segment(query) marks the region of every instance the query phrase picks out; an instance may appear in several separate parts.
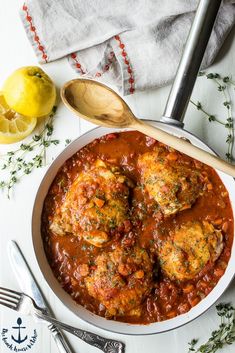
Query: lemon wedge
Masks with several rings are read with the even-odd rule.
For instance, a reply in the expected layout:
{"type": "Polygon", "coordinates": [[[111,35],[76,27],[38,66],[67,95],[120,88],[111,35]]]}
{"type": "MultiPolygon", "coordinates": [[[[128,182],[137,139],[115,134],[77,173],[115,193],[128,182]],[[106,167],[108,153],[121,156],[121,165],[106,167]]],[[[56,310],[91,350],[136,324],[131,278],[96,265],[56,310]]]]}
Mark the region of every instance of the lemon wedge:
{"type": "Polygon", "coordinates": [[[13,143],[19,141],[23,139],[31,133],[35,127],[37,123],[37,118],[33,117],[27,117],[20,114],[11,109],[7,104],[2,93],[0,93],[0,144],[8,144],[13,143]]]}

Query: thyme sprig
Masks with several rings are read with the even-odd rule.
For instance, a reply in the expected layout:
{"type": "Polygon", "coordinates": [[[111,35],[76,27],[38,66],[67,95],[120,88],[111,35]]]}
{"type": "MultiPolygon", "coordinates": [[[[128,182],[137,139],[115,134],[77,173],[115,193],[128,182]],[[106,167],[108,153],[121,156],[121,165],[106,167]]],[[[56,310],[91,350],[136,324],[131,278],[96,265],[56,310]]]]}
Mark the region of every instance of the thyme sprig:
{"type": "Polygon", "coordinates": [[[222,93],[223,99],[223,106],[226,110],[226,116],[225,121],[219,118],[213,114],[208,113],[204,108],[201,102],[194,103],[191,99],[190,101],[197,109],[203,112],[205,117],[207,118],[209,122],[215,122],[225,127],[228,131],[226,142],[228,146],[227,148],[226,157],[228,161],[232,162],[234,158],[233,159],[234,135],[234,120],[232,114],[232,101],[230,92],[231,88],[235,88],[235,83],[230,76],[222,76],[217,73],[212,73],[200,72],[198,76],[203,76],[210,80],[214,82],[218,91],[222,93]]]}
{"type": "Polygon", "coordinates": [[[230,304],[225,304],[221,303],[216,306],[217,311],[217,315],[220,317],[220,321],[219,328],[211,333],[211,335],[207,342],[201,345],[200,347],[196,348],[198,341],[197,339],[193,339],[189,344],[188,353],[214,353],[223,348],[235,342],[235,308],[230,304]]]}
{"type": "Polygon", "coordinates": [[[10,198],[10,193],[15,184],[19,182],[25,175],[31,174],[34,169],[39,168],[46,164],[46,149],[52,145],[58,145],[60,140],[52,138],[53,134],[54,128],[53,124],[56,111],[56,106],[54,106],[51,113],[45,121],[44,125],[42,129],[39,133],[34,135],[31,140],[27,143],[22,143],[19,148],[13,151],[9,151],[4,155],[0,156],[1,165],[0,166],[0,170],[6,170],[6,175],[5,180],[0,180],[0,188],[7,193],[8,198],[10,198]]]}

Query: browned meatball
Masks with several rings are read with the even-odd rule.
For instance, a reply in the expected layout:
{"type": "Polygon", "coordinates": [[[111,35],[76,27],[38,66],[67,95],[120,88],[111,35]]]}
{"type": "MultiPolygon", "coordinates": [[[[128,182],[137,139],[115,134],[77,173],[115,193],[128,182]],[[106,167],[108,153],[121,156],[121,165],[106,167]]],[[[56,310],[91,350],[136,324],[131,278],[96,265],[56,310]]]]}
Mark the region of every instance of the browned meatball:
{"type": "Polygon", "coordinates": [[[90,276],[85,279],[85,283],[89,293],[93,297],[98,300],[107,308],[107,316],[140,315],[140,309],[139,307],[142,302],[150,292],[152,288],[152,264],[148,255],[144,249],[137,247],[125,249],[117,248],[112,252],[100,254],[95,261],[96,268],[90,276]]]}
{"type": "Polygon", "coordinates": [[[192,279],[204,268],[204,266],[210,262],[214,262],[221,254],[223,247],[223,237],[220,230],[216,230],[212,224],[206,221],[202,222],[188,222],[183,225],[172,234],[171,238],[163,242],[159,248],[158,254],[160,261],[161,267],[168,277],[172,279],[180,280],[180,281],[192,279]]]}
{"type": "Polygon", "coordinates": [[[177,212],[191,207],[191,206],[203,191],[203,184],[200,179],[200,172],[196,169],[194,164],[187,161],[181,158],[181,154],[175,151],[170,151],[164,146],[157,146],[154,151],[145,153],[138,158],[138,166],[141,176],[141,181],[149,195],[152,198],[158,203],[162,211],[166,215],[176,214],[177,212]]]}
{"type": "Polygon", "coordinates": [[[129,181],[126,177],[121,174],[118,168],[109,166],[99,159],[88,170],[80,173],[67,192],[65,199],[62,205],[58,210],[50,226],[51,231],[57,234],[62,235],[69,233],[83,238],[92,244],[99,247],[106,243],[109,239],[110,231],[120,228],[128,217],[129,207],[128,203],[129,189],[127,185],[129,181]]]}

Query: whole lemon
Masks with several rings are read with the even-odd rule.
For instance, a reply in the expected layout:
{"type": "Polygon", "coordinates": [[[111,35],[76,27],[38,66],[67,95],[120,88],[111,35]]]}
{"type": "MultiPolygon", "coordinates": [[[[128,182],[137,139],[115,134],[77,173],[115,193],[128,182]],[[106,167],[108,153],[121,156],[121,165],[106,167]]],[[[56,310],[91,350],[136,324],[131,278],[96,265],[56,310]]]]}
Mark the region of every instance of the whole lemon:
{"type": "Polygon", "coordinates": [[[4,97],[9,107],[19,113],[29,117],[41,117],[49,114],[54,106],[56,98],[56,90],[55,86],[53,82],[47,74],[40,68],[36,66],[26,66],[18,69],[11,74],[6,80],[3,86],[3,91],[4,97]]]}

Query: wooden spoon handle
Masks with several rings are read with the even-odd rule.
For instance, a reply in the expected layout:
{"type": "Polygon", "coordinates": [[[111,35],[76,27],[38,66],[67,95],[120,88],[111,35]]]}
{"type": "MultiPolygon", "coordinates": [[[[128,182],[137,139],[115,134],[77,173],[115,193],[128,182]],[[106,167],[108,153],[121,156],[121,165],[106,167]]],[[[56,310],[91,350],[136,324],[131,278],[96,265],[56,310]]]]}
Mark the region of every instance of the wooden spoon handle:
{"type": "Polygon", "coordinates": [[[235,177],[235,166],[234,166],[219,158],[184,140],[178,137],[172,135],[160,129],[147,124],[144,121],[137,120],[131,124],[131,127],[173,148],[197,160],[223,172],[224,172],[233,177],[235,177]]]}

